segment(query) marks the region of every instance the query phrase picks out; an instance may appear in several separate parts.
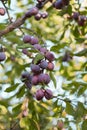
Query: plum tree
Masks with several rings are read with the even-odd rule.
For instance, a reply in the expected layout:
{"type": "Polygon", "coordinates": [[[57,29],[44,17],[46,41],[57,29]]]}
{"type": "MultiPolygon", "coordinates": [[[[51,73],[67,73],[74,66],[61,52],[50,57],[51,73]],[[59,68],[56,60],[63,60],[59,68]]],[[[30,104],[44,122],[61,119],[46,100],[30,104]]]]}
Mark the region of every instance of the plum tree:
{"type": "Polygon", "coordinates": [[[26,130],[58,130],[86,130],[87,128],[87,78],[87,21],[86,10],[87,6],[86,1],[78,0],[28,0],[15,1],[9,0],[0,0],[0,63],[0,130],[19,130],[23,129],[26,130]]]}

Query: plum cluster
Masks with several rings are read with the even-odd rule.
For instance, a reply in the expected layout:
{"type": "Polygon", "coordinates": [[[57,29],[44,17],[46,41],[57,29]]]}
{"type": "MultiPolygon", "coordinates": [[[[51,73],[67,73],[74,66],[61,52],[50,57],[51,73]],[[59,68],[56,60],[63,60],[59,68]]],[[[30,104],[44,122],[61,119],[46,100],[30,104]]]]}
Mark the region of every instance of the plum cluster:
{"type": "Polygon", "coordinates": [[[64,7],[69,5],[69,1],[71,0],[57,0],[57,1],[53,3],[53,5],[56,9],[60,9],[64,8],[64,7]]]}
{"type": "Polygon", "coordinates": [[[4,61],[6,58],[5,52],[1,51],[0,52],[0,62],[4,61]]]}
{"type": "MultiPolygon", "coordinates": [[[[46,49],[48,48],[42,47],[39,43],[39,42],[38,38],[30,35],[26,35],[23,37],[23,41],[25,44],[29,44],[32,45],[34,49],[38,51],[41,55],[43,55],[44,58],[40,60],[36,63],[33,63],[34,59],[33,57],[32,62],[30,66],[31,72],[29,73],[30,72],[26,72],[22,73],[22,81],[24,81],[26,86],[31,89],[32,85],[37,85],[39,84],[43,86],[46,85],[48,85],[50,81],[50,77],[48,73],[46,73],[46,70],[51,71],[54,69],[54,64],[53,62],[55,58],[53,53],[48,50],[46,49]]],[[[39,100],[43,98],[45,96],[46,99],[50,99],[52,94],[51,94],[50,90],[45,91],[41,89],[40,88],[40,92],[39,89],[36,93],[36,99],[39,100]],[[41,93],[42,95],[42,96],[40,95],[41,93]],[[48,92],[48,96],[47,94],[48,92]],[[38,96],[39,94],[39,98],[38,96]]],[[[22,52],[27,55],[28,53],[29,52],[25,49],[23,49],[22,52]]]]}
{"type": "Polygon", "coordinates": [[[37,100],[42,100],[44,96],[47,100],[50,100],[53,96],[52,91],[49,89],[43,90],[45,89],[40,89],[36,91],[36,95],[35,96],[37,100]]]}
{"type": "Polygon", "coordinates": [[[72,16],[70,17],[73,19],[77,22],[79,26],[84,26],[86,21],[87,21],[87,17],[83,15],[80,15],[79,12],[74,12],[72,16]]]}
{"type": "Polygon", "coordinates": [[[27,18],[31,18],[30,17],[34,16],[35,20],[40,20],[42,17],[44,19],[48,17],[48,13],[46,12],[40,12],[38,8],[39,7],[32,7],[32,8],[28,10],[25,14],[26,19],[27,18]]]}
{"type": "Polygon", "coordinates": [[[5,10],[2,6],[0,9],[0,15],[3,16],[5,15],[5,10]]]}

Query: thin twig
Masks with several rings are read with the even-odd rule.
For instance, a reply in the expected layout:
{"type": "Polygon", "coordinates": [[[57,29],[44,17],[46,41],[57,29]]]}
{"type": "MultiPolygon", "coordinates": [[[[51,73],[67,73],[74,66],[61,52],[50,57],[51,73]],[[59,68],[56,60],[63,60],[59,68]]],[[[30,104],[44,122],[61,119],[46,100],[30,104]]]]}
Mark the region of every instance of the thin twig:
{"type": "Polygon", "coordinates": [[[2,0],[2,3],[6,10],[8,17],[8,18],[11,24],[12,22],[8,9],[4,2],[2,0]]]}

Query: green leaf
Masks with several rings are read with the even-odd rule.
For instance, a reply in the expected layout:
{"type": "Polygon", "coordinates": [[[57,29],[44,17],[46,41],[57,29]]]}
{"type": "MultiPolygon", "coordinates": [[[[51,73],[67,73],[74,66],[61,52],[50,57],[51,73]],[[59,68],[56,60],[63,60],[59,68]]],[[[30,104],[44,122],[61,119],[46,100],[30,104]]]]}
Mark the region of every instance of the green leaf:
{"type": "Polygon", "coordinates": [[[16,93],[17,98],[20,98],[24,96],[25,92],[25,87],[23,85],[19,90],[17,94],[16,93]]]}
{"type": "Polygon", "coordinates": [[[16,83],[16,84],[11,86],[11,87],[6,88],[5,92],[12,92],[12,91],[16,90],[16,89],[19,84],[20,83],[16,83]]]}
{"type": "Polygon", "coordinates": [[[76,53],[73,54],[76,56],[86,56],[87,54],[87,48],[84,49],[76,53]]]}
{"type": "Polygon", "coordinates": [[[11,0],[8,0],[8,4],[10,8],[11,0]]]}
{"type": "Polygon", "coordinates": [[[75,117],[80,119],[80,118],[84,117],[87,112],[87,111],[83,105],[83,103],[79,102],[78,103],[78,107],[77,105],[75,117]]]}
{"type": "Polygon", "coordinates": [[[52,80],[55,87],[56,89],[57,83],[56,85],[56,80],[54,76],[54,73],[50,72],[50,76],[52,80]]]}
{"type": "Polygon", "coordinates": [[[24,44],[22,45],[18,45],[17,48],[18,49],[30,48],[34,48],[32,45],[28,44],[24,44]]]}
{"type": "Polygon", "coordinates": [[[75,111],[72,105],[68,102],[66,102],[66,109],[65,110],[67,114],[74,116],[75,115],[75,111]]]}
{"type": "Polygon", "coordinates": [[[37,64],[40,60],[44,59],[44,55],[40,53],[36,55],[34,59],[34,64],[37,64]]]}
{"type": "Polygon", "coordinates": [[[17,104],[15,107],[13,107],[12,111],[16,117],[21,111],[21,107],[22,103],[17,104]]]}
{"type": "Polygon", "coordinates": [[[87,130],[87,119],[83,121],[82,126],[82,130],[87,130]]]}

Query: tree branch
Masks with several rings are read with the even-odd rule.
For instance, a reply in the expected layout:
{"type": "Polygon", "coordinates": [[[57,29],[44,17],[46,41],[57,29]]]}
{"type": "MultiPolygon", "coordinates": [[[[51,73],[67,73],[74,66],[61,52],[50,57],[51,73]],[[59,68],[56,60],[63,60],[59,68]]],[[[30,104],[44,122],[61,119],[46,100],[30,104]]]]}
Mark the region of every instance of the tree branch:
{"type": "MultiPolygon", "coordinates": [[[[22,17],[18,19],[14,22],[9,25],[3,30],[0,31],[0,38],[4,35],[8,34],[8,33],[13,31],[14,29],[19,28],[23,23],[24,25],[24,23],[27,18],[24,13],[23,17],[22,17]]],[[[50,1],[48,0],[46,0],[43,4],[43,6],[48,2],[50,1]]]]}
{"type": "Polygon", "coordinates": [[[18,19],[14,22],[9,25],[8,27],[1,31],[0,32],[0,38],[4,35],[5,35],[10,32],[19,27],[23,24],[24,24],[24,23],[27,18],[26,19],[25,14],[23,17],[18,19]]]}

